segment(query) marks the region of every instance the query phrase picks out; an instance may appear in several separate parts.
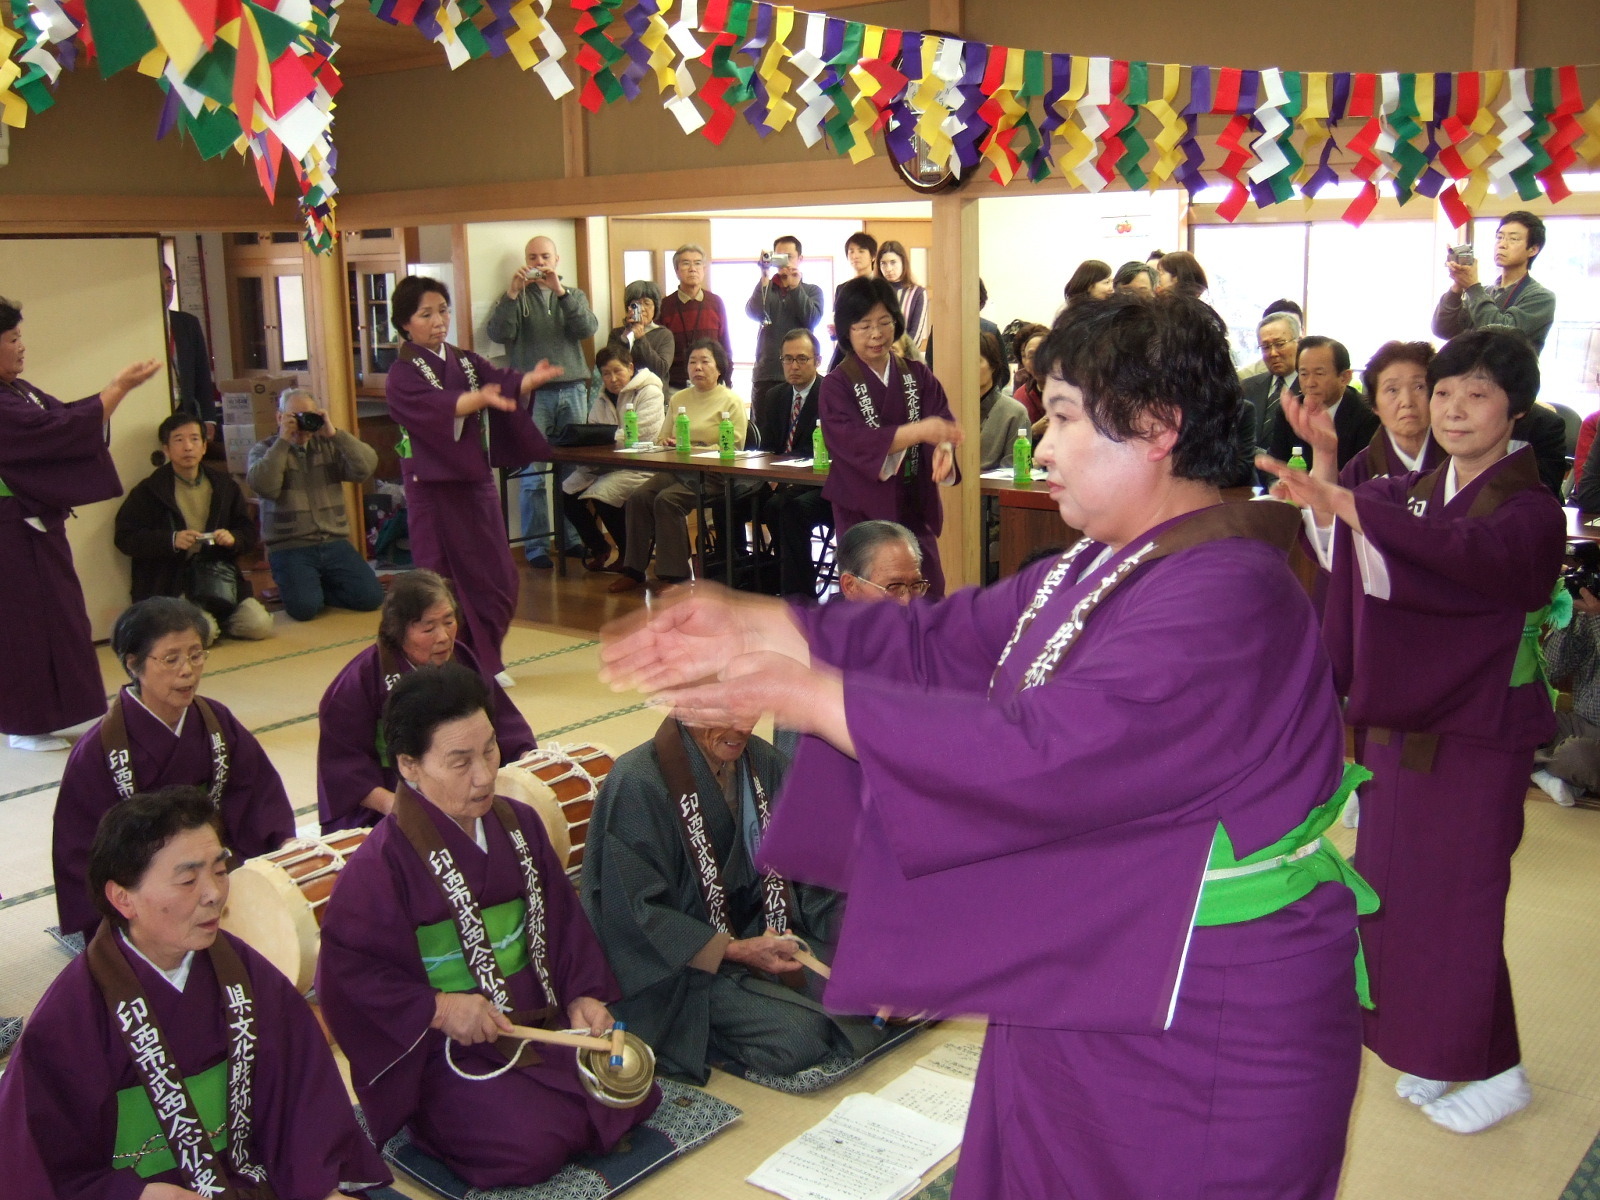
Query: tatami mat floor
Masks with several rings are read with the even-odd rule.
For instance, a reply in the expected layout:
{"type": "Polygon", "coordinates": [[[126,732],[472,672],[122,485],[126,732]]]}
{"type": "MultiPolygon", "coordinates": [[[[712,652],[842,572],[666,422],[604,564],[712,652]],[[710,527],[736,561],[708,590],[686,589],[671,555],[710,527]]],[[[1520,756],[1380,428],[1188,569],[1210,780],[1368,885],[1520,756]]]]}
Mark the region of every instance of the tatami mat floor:
{"type": "MultiPolygon", "coordinates": [[[[1533,1106],[1501,1127],[1468,1139],[1439,1130],[1392,1093],[1395,1072],[1368,1055],[1352,1126],[1341,1200],[1442,1200],[1466,1197],[1500,1200],[1555,1200],[1600,1128],[1600,953],[1600,811],[1558,809],[1534,791],[1527,802],[1527,835],[1515,864],[1508,943],[1527,1068],[1535,1090],[1533,1106]]],[[[302,625],[277,614],[277,637],[260,643],[222,642],[208,664],[205,693],[231,707],[260,738],[282,774],[303,825],[315,829],[315,708],[328,681],[374,635],[376,616],[334,612],[302,625]]],[[[521,611],[526,615],[554,613],[588,627],[518,620],[504,653],[518,684],[511,694],[542,741],[583,738],[623,751],[649,738],[660,719],[633,695],[611,693],[596,680],[597,621],[624,608],[603,595],[604,579],[555,580],[529,574],[521,611]]],[[[55,922],[49,855],[51,814],[65,754],[24,754],[0,747],[0,965],[0,1014],[27,1014],[66,960],[42,931],[55,922]]],[[[639,1200],[668,1197],[753,1197],[761,1194],[742,1180],[764,1157],[828,1112],[839,1096],[788,1097],[718,1074],[710,1090],[744,1109],[745,1120],[704,1148],[633,1190],[639,1200]]],[[[846,1090],[875,1090],[942,1040],[981,1038],[980,1022],[953,1022],[915,1040],[851,1080],[846,1090]]],[[[121,679],[108,650],[100,651],[108,693],[121,679]]],[[[1354,834],[1340,831],[1348,851],[1354,834]]]]}

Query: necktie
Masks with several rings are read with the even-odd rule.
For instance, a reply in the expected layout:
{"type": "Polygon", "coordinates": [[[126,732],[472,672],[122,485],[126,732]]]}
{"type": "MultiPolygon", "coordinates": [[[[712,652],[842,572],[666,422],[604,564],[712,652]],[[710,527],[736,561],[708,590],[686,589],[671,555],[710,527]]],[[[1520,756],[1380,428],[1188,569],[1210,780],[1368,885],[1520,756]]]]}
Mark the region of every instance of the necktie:
{"type": "Polygon", "coordinates": [[[793,402],[787,436],[784,449],[785,454],[792,452],[799,415],[805,401],[805,393],[800,391],[796,390],[793,402]]]}

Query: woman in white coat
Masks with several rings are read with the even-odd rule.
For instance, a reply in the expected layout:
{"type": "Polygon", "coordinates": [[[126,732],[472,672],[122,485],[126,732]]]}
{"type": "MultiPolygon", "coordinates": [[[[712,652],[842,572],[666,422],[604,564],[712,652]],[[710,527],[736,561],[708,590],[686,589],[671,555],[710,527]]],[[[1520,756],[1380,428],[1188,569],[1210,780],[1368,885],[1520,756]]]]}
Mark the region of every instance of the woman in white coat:
{"type": "MultiPolygon", "coordinates": [[[[626,532],[623,505],[629,495],[653,476],[653,472],[622,469],[606,469],[583,465],[573,470],[562,483],[564,512],[585,543],[585,568],[594,572],[613,569],[622,562],[626,546],[626,532]],[[606,533],[615,545],[616,555],[612,559],[606,533]]],[[[647,367],[636,368],[628,347],[613,342],[597,351],[595,363],[603,386],[591,406],[589,421],[617,425],[617,445],[624,441],[624,413],[631,404],[637,416],[639,442],[655,442],[661,434],[665,419],[665,401],[661,379],[647,367]]]]}

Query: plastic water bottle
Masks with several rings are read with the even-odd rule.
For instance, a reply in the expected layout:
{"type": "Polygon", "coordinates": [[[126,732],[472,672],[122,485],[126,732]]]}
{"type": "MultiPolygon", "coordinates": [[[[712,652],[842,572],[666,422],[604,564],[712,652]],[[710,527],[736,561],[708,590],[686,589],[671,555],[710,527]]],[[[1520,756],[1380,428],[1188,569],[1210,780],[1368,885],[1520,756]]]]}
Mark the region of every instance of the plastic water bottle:
{"type": "Polygon", "coordinates": [[[623,442],[625,447],[632,447],[636,445],[639,439],[638,417],[635,404],[631,402],[626,406],[623,416],[623,442]]]}
{"type": "MultiPolygon", "coordinates": [[[[1304,472],[1309,470],[1308,464],[1303,454],[1303,447],[1296,445],[1287,463],[1288,467],[1304,472]]],[[[1298,506],[1298,502],[1286,497],[1289,503],[1298,506]]]]}
{"type": "Polygon", "coordinates": [[[690,439],[691,432],[690,421],[685,406],[680,406],[677,411],[674,427],[675,449],[678,454],[685,457],[689,456],[692,449],[690,439]]]}
{"type": "Polygon", "coordinates": [[[738,447],[735,429],[729,412],[723,411],[721,415],[718,428],[718,447],[720,460],[733,460],[738,447]]]}
{"type": "Polygon", "coordinates": [[[830,462],[822,428],[820,421],[814,428],[812,438],[813,460],[812,464],[814,472],[826,473],[829,469],[830,462]]]}
{"type": "Polygon", "coordinates": [[[1031,487],[1032,479],[1032,447],[1028,427],[1024,425],[1019,427],[1018,433],[1013,445],[1013,484],[1018,487],[1031,487]]]}

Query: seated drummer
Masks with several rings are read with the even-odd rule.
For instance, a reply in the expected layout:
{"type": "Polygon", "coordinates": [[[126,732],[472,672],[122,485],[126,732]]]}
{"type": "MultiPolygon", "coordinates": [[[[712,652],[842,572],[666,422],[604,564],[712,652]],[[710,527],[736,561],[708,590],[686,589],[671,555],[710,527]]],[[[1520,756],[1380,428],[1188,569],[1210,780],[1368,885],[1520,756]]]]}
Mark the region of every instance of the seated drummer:
{"type": "Polygon", "coordinates": [[[281,778],[258,740],[223,704],[198,695],[207,660],[205,615],[191,601],[156,595],[125,609],[112,628],[111,649],[131,680],[112,701],[108,714],[76,741],[65,768],[53,816],[52,859],[61,933],[91,935],[100,919],[84,881],[90,846],[104,813],[135,793],[182,785],[203,787],[218,808],[227,845],[236,858],[247,859],[275,850],[296,830],[292,808],[281,778]]]}
{"type": "Polygon", "coordinates": [[[806,939],[816,957],[827,963],[842,907],[837,893],[758,875],[752,864],[785,768],[783,756],[747,729],[693,729],[668,718],[652,740],[620,757],[600,790],[586,843],[581,896],[624,992],[614,1011],[655,1051],[659,1072],[704,1084],[711,1064],[730,1060],[769,1075],[790,1075],[836,1055],[858,1057],[886,1036],[868,1020],[829,1015],[820,1002],[822,980],[795,961],[796,937],[806,939]],[[680,811],[676,797],[688,798],[688,811],[680,811]]]}
{"type": "MultiPolygon", "coordinates": [[[[482,674],[481,667],[469,647],[457,638],[461,614],[450,583],[432,571],[418,569],[395,576],[382,606],[376,643],[357,654],[329,685],[319,705],[318,802],[322,833],[373,826],[392,808],[398,776],[382,736],[381,711],[391,688],[404,674],[417,667],[454,661],[482,674]]],[[[535,748],[537,743],[525,719],[502,687],[491,680],[492,713],[503,763],[517,760],[535,748]]]]}
{"type": "Polygon", "coordinates": [[[555,1174],[571,1157],[607,1152],[660,1102],[658,1088],[637,1108],[609,1109],[583,1092],[572,1049],[502,1040],[512,1023],[556,1028],[572,1026],[600,1035],[613,1025],[605,1004],[620,993],[536,811],[493,794],[500,758],[485,681],[459,664],[418,667],[396,683],[384,708],[384,733],[402,779],[393,808],[350,859],[327,906],[316,979],[324,1017],[347,1058],[369,1129],[380,1146],[405,1126],[417,1146],[476,1188],[533,1185],[555,1174]],[[485,930],[495,952],[466,958],[463,945],[481,945],[485,930]]]}
{"type": "Polygon", "coordinates": [[[180,1200],[217,1195],[225,1185],[246,1196],[265,1184],[279,1200],[322,1200],[388,1184],[391,1175],[358,1124],[325,1037],[292,984],[242,941],[218,930],[230,887],[219,813],[198,787],[176,786],[134,796],[105,812],[88,855],[88,880],[101,921],[86,953],[69,964],[41,999],[0,1082],[0,1158],[6,1173],[5,1195],[25,1200],[72,1196],[180,1200]]]}

